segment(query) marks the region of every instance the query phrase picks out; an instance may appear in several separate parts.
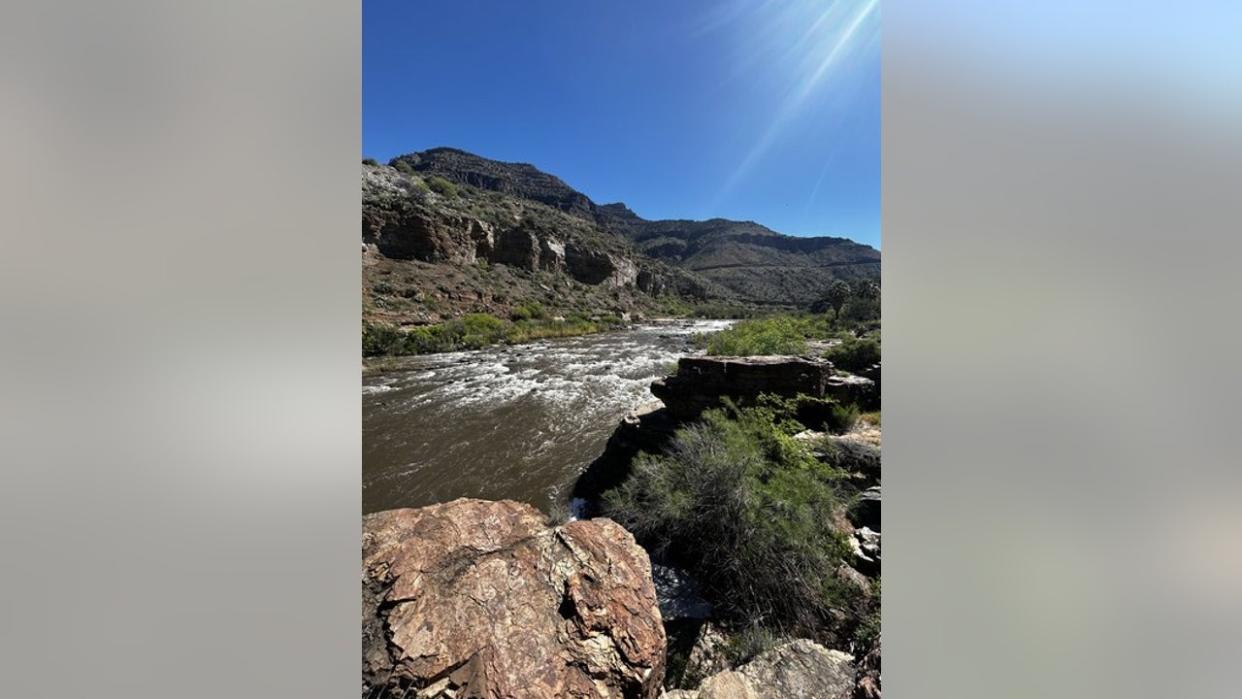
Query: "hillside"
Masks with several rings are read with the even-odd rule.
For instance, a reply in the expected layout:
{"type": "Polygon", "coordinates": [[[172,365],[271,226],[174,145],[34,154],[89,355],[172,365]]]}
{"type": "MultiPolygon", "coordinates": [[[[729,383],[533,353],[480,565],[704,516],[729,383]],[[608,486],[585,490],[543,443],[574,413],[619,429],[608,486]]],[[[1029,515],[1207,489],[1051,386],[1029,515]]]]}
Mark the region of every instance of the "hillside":
{"type": "Polygon", "coordinates": [[[690,303],[715,301],[764,305],[807,306],[822,298],[832,280],[879,276],[880,251],[842,238],[786,236],[750,221],[645,220],[621,203],[600,205],[559,179],[528,164],[495,161],[452,148],[437,148],[395,157],[388,165],[364,164],[362,174],[362,229],[364,249],[364,319],[402,325],[431,323],[473,311],[506,315],[519,305],[535,301],[558,313],[597,314],[658,313],[690,303]]]}
{"type": "Polygon", "coordinates": [[[602,229],[626,237],[644,255],[696,273],[743,300],[761,304],[808,305],[821,298],[834,279],[879,278],[880,251],[841,237],[799,237],[784,235],[754,222],[713,219],[705,221],[673,220],[645,220],[621,203],[599,205],[555,176],[542,172],[530,164],[498,162],[452,148],[438,148],[394,158],[393,165],[404,163],[414,171],[540,203],[599,225],[602,229]]]}
{"type": "Polygon", "coordinates": [[[646,221],[620,203],[596,207],[595,217],[607,228],[627,236],[644,254],[694,272],[736,293],[739,297],[758,303],[808,305],[822,298],[831,282],[837,279],[878,278],[880,270],[879,250],[843,238],[786,236],[751,221],[735,221],[717,218],[704,221],[676,220],[646,221]]]}
{"type": "Polygon", "coordinates": [[[638,252],[632,241],[603,229],[592,221],[524,197],[449,182],[401,168],[364,163],[362,170],[363,320],[401,326],[435,323],[469,313],[484,312],[507,318],[520,306],[539,306],[556,316],[588,316],[662,312],[662,303],[732,298],[732,293],[697,275],[638,252]]]}

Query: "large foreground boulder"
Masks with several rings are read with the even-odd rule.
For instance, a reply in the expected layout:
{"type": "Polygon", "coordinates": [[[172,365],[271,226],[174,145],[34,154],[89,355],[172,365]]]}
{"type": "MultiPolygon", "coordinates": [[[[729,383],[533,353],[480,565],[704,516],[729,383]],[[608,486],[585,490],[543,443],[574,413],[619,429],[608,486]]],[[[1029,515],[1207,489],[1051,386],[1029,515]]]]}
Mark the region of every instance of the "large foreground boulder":
{"type": "Polygon", "coordinates": [[[799,639],[781,645],[760,655],[750,662],[736,669],[721,672],[705,679],[696,690],[678,690],[664,695],[669,699],[848,699],[855,692],[855,672],[852,656],[840,651],[830,650],[809,640],[799,639]]]}
{"type": "Polygon", "coordinates": [[[607,519],[571,522],[560,527],[547,526],[545,517],[531,506],[513,502],[463,499],[424,508],[392,510],[365,516],[363,530],[363,695],[426,697],[656,697],[663,679],[666,641],[647,555],[623,528],[607,519]]]}

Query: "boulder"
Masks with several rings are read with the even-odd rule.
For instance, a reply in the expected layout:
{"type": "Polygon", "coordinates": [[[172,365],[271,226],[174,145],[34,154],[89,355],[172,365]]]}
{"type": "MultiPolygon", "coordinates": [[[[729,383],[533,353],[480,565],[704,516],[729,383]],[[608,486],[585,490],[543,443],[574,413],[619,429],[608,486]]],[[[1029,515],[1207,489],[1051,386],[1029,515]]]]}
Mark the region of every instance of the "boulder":
{"type": "Polygon", "coordinates": [[[863,491],[850,511],[850,519],[857,527],[865,527],[878,533],[881,529],[880,523],[881,517],[881,488],[877,485],[863,491]]]}
{"type": "Polygon", "coordinates": [[[728,648],[729,642],[727,637],[721,629],[710,622],[706,622],[701,627],[688,655],[683,677],[694,677],[705,678],[714,674],[727,670],[729,665],[728,648]]]}
{"type": "Polygon", "coordinates": [[[666,641],[647,555],[624,529],[609,520],[575,521],[555,528],[533,507],[515,502],[462,499],[425,508],[390,510],[363,518],[363,694],[430,697],[656,697],[663,677],[666,641]]]}
{"type": "Polygon", "coordinates": [[[858,676],[853,699],[881,699],[881,640],[877,638],[875,645],[866,653],[858,665],[857,672],[858,676]]]}
{"type": "Polygon", "coordinates": [[[859,571],[871,576],[879,575],[881,564],[880,533],[864,526],[855,530],[849,540],[855,560],[855,565],[859,571]]]}
{"type": "Polygon", "coordinates": [[[801,639],[785,643],[760,655],[745,665],[713,675],[702,682],[697,690],[683,690],[665,695],[684,699],[848,699],[855,692],[855,672],[852,656],[840,651],[830,650],[809,640],[801,639]]]}

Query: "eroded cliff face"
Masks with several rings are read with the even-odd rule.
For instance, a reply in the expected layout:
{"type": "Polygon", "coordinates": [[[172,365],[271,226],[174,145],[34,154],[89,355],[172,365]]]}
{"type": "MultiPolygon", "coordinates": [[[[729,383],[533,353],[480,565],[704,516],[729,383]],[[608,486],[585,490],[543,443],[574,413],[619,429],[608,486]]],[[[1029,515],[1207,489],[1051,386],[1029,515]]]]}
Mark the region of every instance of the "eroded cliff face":
{"type": "Polygon", "coordinates": [[[461,499],[446,504],[381,512],[363,518],[363,695],[427,697],[647,697],[658,696],[664,673],[666,642],[648,557],[628,532],[609,520],[576,521],[554,528],[534,507],[514,502],[461,499]]]}
{"type": "MultiPolygon", "coordinates": [[[[462,189],[455,194],[433,192],[420,175],[385,166],[364,165],[362,172],[362,238],[364,253],[364,276],[371,291],[381,281],[368,272],[397,269],[396,277],[419,280],[428,292],[441,288],[456,313],[495,310],[452,302],[458,293],[472,293],[476,296],[512,296],[516,301],[537,300],[552,290],[552,305],[570,305],[592,295],[607,295],[606,306],[590,310],[634,310],[667,294],[691,300],[722,297],[720,291],[689,273],[650,259],[635,250],[627,240],[599,228],[595,223],[535,201],[487,191],[462,189]],[[489,268],[498,264],[525,278],[526,284],[485,283],[470,291],[451,281],[462,273],[489,268]],[[437,275],[401,263],[427,263],[441,267],[437,275]],[[558,283],[579,285],[558,291],[558,283]]],[[[587,305],[601,306],[599,298],[587,305]]]]}

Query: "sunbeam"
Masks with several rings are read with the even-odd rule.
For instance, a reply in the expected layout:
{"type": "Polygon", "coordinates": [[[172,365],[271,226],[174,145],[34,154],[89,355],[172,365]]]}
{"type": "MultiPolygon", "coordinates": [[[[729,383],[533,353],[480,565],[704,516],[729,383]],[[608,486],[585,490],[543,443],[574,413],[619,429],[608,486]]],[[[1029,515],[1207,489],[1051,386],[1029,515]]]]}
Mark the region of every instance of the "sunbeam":
{"type": "MultiPolygon", "coordinates": [[[[871,45],[871,40],[878,31],[878,22],[868,21],[876,17],[879,0],[860,0],[856,2],[839,0],[816,14],[822,3],[814,2],[793,3],[776,9],[766,6],[761,11],[777,13],[766,17],[749,16],[743,19],[760,24],[759,35],[776,34],[787,36],[796,28],[801,34],[784,53],[785,65],[779,67],[788,74],[786,94],[765,129],[730,174],[713,202],[714,208],[747,176],[752,168],[769,150],[790,121],[799,116],[806,101],[831,85],[827,82],[833,67],[852,51],[871,45]],[[770,32],[775,24],[785,29],[781,32],[770,32]]],[[[763,51],[765,47],[757,47],[756,51],[763,51]]]]}

